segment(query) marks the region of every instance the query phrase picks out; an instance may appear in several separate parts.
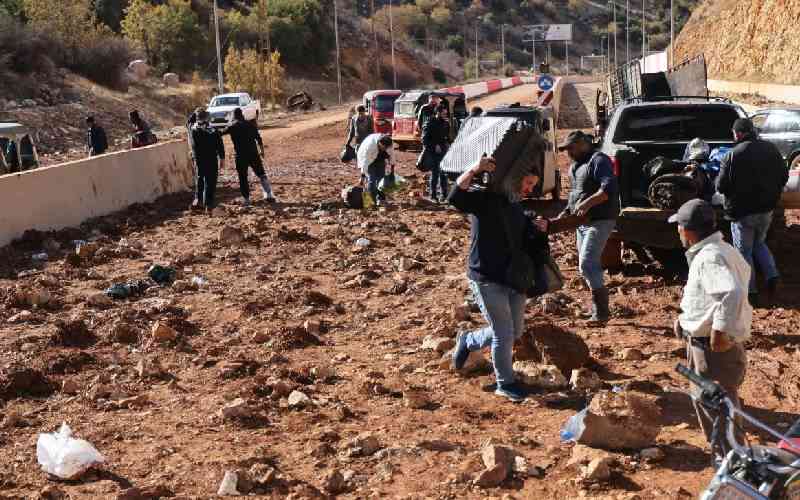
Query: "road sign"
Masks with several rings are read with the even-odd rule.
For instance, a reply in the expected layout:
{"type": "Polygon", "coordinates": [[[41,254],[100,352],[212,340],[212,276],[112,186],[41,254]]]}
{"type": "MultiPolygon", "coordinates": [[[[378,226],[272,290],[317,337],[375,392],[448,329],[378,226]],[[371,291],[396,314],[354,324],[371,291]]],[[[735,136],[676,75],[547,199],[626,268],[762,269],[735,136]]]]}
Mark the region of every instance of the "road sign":
{"type": "Polygon", "coordinates": [[[554,80],[552,76],[547,74],[543,74],[538,78],[537,84],[540,90],[545,92],[551,90],[554,86],[554,80]]]}

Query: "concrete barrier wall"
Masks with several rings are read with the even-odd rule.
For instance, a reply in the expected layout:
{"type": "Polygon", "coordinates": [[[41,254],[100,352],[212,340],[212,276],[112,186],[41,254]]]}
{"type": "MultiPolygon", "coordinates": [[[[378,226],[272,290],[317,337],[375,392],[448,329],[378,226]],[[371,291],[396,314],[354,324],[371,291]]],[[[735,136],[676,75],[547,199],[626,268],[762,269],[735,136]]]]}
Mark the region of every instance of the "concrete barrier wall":
{"type": "Polygon", "coordinates": [[[467,99],[483,96],[492,93],[509,88],[524,84],[536,83],[536,79],[531,77],[521,77],[518,76],[510,78],[490,80],[489,81],[445,88],[440,90],[456,93],[464,93],[467,99]]]}
{"type": "Polygon", "coordinates": [[[150,202],[163,195],[191,189],[193,175],[186,140],[178,140],[129,151],[118,152],[15,174],[0,176],[0,246],[6,245],[29,229],[46,231],[76,226],[88,219],[122,210],[135,203],[150,202]]]}
{"type": "Polygon", "coordinates": [[[764,97],[770,100],[794,104],[800,104],[800,86],[743,82],[734,82],[711,79],[707,81],[709,92],[721,92],[739,94],[756,94],[764,97]]]}

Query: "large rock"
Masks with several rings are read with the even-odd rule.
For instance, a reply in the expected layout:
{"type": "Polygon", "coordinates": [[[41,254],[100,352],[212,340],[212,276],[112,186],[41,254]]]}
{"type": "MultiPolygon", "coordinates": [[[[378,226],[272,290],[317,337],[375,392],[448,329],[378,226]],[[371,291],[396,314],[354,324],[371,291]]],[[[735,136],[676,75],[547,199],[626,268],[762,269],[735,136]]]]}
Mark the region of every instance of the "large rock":
{"type": "Polygon", "coordinates": [[[655,401],[655,397],[630,391],[616,392],[604,391],[597,394],[589,405],[584,421],[585,428],[580,437],[578,443],[597,448],[612,449],[639,449],[653,446],[661,428],[659,408],[655,401]]]}
{"type": "Polygon", "coordinates": [[[178,332],[163,322],[158,321],[153,325],[151,335],[152,333],[152,340],[157,343],[166,343],[171,342],[176,340],[178,336],[178,332]]]}
{"type": "Polygon", "coordinates": [[[510,448],[489,442],[482,447],[481,456],[485,469],[478,476],[475,480],[475,485],[486,488],[497,486],[507,479],[514,467],[516,453],[510,448]]]}
{"type": "Polygon", "coordinates": [[[300,409],[304,408],[313,404],[312,400],[307,395],[302,392],[296,390],[292,391],[288,398],[288,404],[289,408],[300,409]]]}
{"type": "Polygon", "coordinates": [[[180,78],[178,74],[174,73],[167,73],[163,75],[163,83],[168,87],[177,87],[180,83],[180,78]]]}
{"type": "Polygon", "coordinates": [[[455,339],[444,337],[437,337],[432,335],[428,335],[423,340],[422,349],[427,350],[432,350],[439,353],[444,353],[451,349],[455,346],[455,339]]]}
{"type": "Polygon", "coordinates": [[[580,368],[572,371],[570,379],[570,386],[573,390],[580,391],[594,391],[598,390],[602,387],[603,383],[598,374],[595,372],[587,368],[580,368]]]}
{"type": "Polygon", "coordinates": [[[139,80],[143,79],[147,77],[150,70],[149,65],[143,60],[135,60],[130,62],[128,66],[128,71],[135,79],[139,80]]]}
{"type": "Polygon", "coordinates": [[[605,457],[607,458],[597,458],[591,461],[582,472],[583,478],[588,481],[597,482],[604,482],[611,478],[611,471],[612,459],[605,457]]]}
{"type": "MultiPolygon", "coordinates": [[[[471,351],[465,364],[459,372],[460,374],[464,375],[472,373],[485,371],[491,369],[491,362],[485,358],[483,351],[471,351]]],[[[452,349],[441,356],[439,363],[439,369],[448,370],[452,369],[452,357],[453,349],[452,349]]]]}
{"type": "Polygon", "coordinates": [[[545,389],[559,389],[567,387],[568,383],[566,378],[556,366],[552,365],[542,365],[529,361],[517,361],[513,363],[513,369],[518,380],[524,384],[545,389]]]}
{"type": "Polygon", "coordinates": [[[240,244],[245,240],[245,236],[243,231],[239,228],[234,226],[224,226],[220,231],[219,236],[219,240],[221,244],[226,245],[236,245],[240,244]]]}
{"type": "Polygon", "coordinates": [[[530,326],[520,340],[515,353],[515,359],[519,361],[533,361],[537,363],[548,365],[555,365],[565,377],[570,375],[573,370],[585,366],[590,360],[589,348],[582,338],[575,334],[550,323],[542,322],[530,326]]]}

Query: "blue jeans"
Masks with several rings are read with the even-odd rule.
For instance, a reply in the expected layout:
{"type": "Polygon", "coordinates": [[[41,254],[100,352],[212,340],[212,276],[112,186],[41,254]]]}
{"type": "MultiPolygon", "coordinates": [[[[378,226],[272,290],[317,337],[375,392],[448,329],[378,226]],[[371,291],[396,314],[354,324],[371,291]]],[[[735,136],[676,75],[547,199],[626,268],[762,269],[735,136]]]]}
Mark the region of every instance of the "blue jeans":
{"type": "Polygon", "coordinates": [[[579,257],[579,271],[591,290],[597,290],[604,287],[603,271],[601,261],[603,251],[608,240],[615,227],[616,221],[608,219],[592,221],[588,224],[577,227],[577,245],[579,257]]]}
{"type": "Polygon", "coordinates": [[[751,266],[751,275],[749,289],[751,294],[757,291],[754,261],[768,280],[779,277],[779,273],[773,257],[765,242],[772,220],[772,211],[746,216],[731,222],[731,231],[733,244],[739,251],[751,266]]]}
{"type": "Polygon", "coordinates": [[[373,201],[377,202],[380,199],[385,199],[384,195],[378,188],[380,182],[385,176],[385,162],[375,162],[367,167],[367,187],[368,191],[372,197],[373,201]]]}
{"type": "Polygon", "coordinates": [[[434,153],[430,153],[434,155],[436,159],[430,173],[431,174],[430,181],[430,194],[431,198],[437,198],[437,184],[440,188],[442,198],[447,197],[448,193],[448,183],[447,176],[441,172],[440,165],[443,155],[437,155],[434,153]]]}
{"type": "Polygon", "coordinates": [[[515,291],[509,287],[496,283],[470,281],[470,287],[481,310],[484,317],[489,325],[481,329],[467,333],[465,338],[467,349],[472,352],[491,346],[492,359],[496,378],[498,385],[512,384],[515,380],[512,364],[513,347],[514,341],[522,336],[524,325],[524,315],[526,296],[515,291]]]}

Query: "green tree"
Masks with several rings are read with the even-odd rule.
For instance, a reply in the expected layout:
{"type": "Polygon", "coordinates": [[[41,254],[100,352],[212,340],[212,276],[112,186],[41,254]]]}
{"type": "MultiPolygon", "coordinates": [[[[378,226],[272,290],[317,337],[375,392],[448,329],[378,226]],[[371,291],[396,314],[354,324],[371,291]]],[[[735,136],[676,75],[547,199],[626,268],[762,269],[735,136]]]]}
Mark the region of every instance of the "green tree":
{"type": "Polygon", "coordinates": [[[247,92],[259,99],[269,99],[273,105],[282,94],[285,75],[285,68],[280,64],[281,54],[277,51],[267,54],[258,50],[250,49],[238,50],[232,46],[228,51],[225,61],[225,74],[228,87],[234,90],[247,92]]]}
{"type": "Polygon", "coordinates": [[[193,11],[189,0],[169,0],[164,4],[153,6],[143,0],[132,0],[126,11],[126,15],[121,24],[123,34],[135,45],[144,50],[149,63],[161,70],[186,70],[192,67],[205,38],[200,28],[197,14],[193,11]]]}
{"type": "Polygon", "coordinates": [[[23,0],[24,13],[32,27],[40,31],[48,33],[59,41],[70,51],[74,51],[97,35],[97,19],[94,12],[91,0],[63,0],[55,3],[50,0],[23,0]]]}
{"type": "Polygon", "coordinates": [[[22,0],[0,0],[0,11],[4,11],[13,17],[22,18],[24,11],[22,0]]]}
{"type": "Polygon", "coordinates": [[[464,39],[462,35],[451,35],[447,37],[447,47],[452,50],[463,56],[464,54],[464,39]]]}

